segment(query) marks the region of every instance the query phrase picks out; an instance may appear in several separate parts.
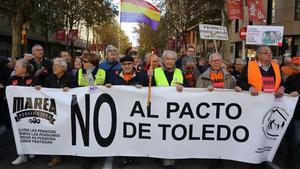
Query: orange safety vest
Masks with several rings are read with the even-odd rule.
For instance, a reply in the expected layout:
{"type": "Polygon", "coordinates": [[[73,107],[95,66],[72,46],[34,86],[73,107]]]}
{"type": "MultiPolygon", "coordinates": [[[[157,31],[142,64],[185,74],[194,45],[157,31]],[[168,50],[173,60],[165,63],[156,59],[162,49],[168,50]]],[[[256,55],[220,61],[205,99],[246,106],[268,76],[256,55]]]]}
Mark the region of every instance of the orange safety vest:
{"type": "MultiPolygon", "coordinates": [[[[248,83],[255,87],[257,91],[262,91],[263,81],[261,73],[257,61],[249,61],[248,66],[248,83]]],[[[281,82],[281,78],[280,69],[277,63],[276,63],[272,61],[271,64],[275,73],[275,91],[277,90],[281,82]]]]}

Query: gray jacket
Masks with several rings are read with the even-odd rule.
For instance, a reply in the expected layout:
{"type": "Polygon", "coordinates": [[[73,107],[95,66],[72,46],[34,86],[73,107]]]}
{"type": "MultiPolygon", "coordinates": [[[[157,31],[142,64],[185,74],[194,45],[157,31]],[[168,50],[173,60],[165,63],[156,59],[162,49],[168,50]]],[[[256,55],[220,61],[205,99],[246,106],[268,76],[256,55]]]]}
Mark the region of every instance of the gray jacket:
{"type": "MultiPolygon", "coordinates": [[[[210,85],[212,85],[211,79],[210,78],[210,74],[211,68],[209,68],[202,74],[201,74],[197,81],[196,86],[198,88],[206,88],[210,85]]],[[[233,89],[236,85],[236,81],[232,75],[230,74],[229,73],[229,72],[224,69],[221,71],[223,71],[224,77],[224,89],[233,89]]]]}

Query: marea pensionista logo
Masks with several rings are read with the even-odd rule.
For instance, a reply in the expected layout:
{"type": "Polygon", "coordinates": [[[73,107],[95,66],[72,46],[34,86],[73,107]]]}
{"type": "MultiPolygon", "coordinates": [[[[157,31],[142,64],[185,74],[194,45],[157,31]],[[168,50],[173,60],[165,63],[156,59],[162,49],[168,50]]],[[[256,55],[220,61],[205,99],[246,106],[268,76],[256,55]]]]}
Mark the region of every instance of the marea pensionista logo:
{"type": "Polygon", "coordinates": [[[55,118],[56,114],[56,107],[55,100],[50,98],[41,98],[21,97],[14,97],[13,100],[13,114],[14,112],[16,122],[18,122],[22,119],[27,118],[29,123],[38,124],[41,122],[41,118],[49,121],[49,123],[54,125],[55,118]]]}
{"type": "Polygon", "coordinates": [[[289,115],[283,108],[279,107],[273,107],[266,113],[262,121],[262,128],[265,135],[268,139],[276,140],[277,138],[281,133],[285,125],[287,125],[287,120],[289,115]]]}

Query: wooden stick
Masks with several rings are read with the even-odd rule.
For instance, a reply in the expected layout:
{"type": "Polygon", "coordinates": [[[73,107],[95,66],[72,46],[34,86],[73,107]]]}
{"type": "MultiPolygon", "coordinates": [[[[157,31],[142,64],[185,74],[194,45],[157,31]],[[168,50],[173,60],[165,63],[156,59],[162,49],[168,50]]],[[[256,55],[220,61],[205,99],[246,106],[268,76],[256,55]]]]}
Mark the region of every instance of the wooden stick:
{"type": "Polygon", "coordinates": [[[216,40],[214,38],[213,42],[214,40],[215,52],[218,53],[216,40]]]}
{"type": "MultiPolygon", "coordinates": [[[[147,107],[148,111],[150,110],[151,98],[151,90],[152,78],[153,74],[152,72],[152,76],[148,76],[149,80],[148,88],[148,92],[147,107]]],[[[151,71],[154,72],[153,69],[152,64],[153,66],[153,57],[154,51],[152,50],[150,58],[150,65],[149,70],[153,70],[151,71]]]]}

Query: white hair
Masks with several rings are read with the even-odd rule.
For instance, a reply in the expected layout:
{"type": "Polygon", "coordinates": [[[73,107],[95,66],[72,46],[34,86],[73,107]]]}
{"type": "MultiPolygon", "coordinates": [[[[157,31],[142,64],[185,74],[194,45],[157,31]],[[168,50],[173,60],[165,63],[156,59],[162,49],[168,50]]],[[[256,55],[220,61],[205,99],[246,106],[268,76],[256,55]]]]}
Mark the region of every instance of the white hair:
{"type": "Polygon", "coordinates": [[[217,53],[213,53],[209,55],[209,61],[211,61],[213,56],[216,55],[218,55],[222,60],[222,58],[221,54],[217,53]]]}
{"type": "Polygon", "coordinates": [[[67,63],[65,59],[63,58],[56,58],[53,60],[53,64],[55,62],[62,67],[62,69],[66,71],[67,69],[67,63]]]}
{"type": "Polygon", "coordinates": [[[176,61],[177,57],[177,53],[175,51],[169,50],[164,50],[163,54],[162,55],[162,59],[163,59],[167,56],[171,56],[175,58],[176,61]]]}
{"type": "Polygon", "coordinates": [[[43,46],[39,44],[35,44],[32,48],[32,54],[34,52],[35,48],[39,47],[43,48],[43,46]]]}

